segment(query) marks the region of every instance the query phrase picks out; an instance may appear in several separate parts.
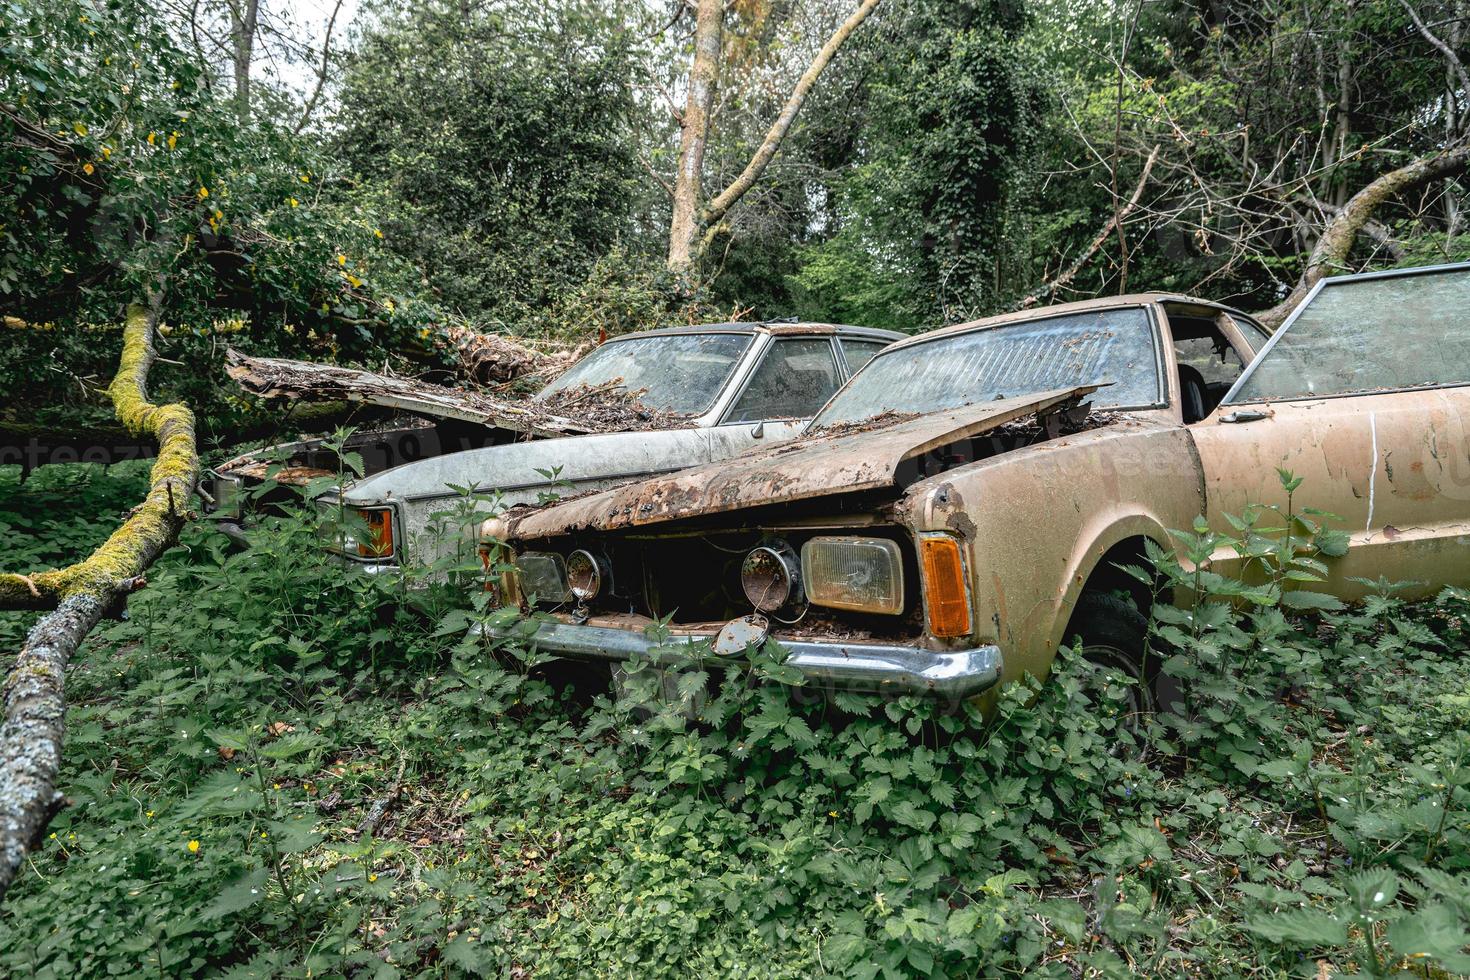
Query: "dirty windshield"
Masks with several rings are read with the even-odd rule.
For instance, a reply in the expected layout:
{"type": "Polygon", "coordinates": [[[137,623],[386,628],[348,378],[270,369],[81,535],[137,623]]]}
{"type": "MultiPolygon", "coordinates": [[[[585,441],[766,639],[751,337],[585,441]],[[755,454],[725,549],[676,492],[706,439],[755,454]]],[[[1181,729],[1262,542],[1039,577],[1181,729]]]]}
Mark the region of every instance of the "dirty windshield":
{"type": "Polygon", "coordinates": [[[855,422],[887,412],[926,413],[997,399],[1086,384],[1112,383],[1090,399],[1097,408],[1143,407],[1160,403],[1161,395],[1153,331],[1144,307],[1059,316],[964,333],[881,353],[868,363],[817,417],[816,426],[855,422]]]}
{"type": "Polygon", "coordinates": [[[1327,283],[1288,326],[1229,400],[1233,403],[1308,398],[1470,383],[1470,269],[1462,268],[1441,272],[1327,283]]]}
{"type": "Polygon", "coordinates": [[[538,399],[578,385],[596,386],[614,382],[627,391],[647,390],[640,400],[650,408],[694,416],[708,410],[753,337],[749,334],[723,333],[701,333],[655,336],[610,342],[601,346],[561,375],[538,395],[538,399]]]}

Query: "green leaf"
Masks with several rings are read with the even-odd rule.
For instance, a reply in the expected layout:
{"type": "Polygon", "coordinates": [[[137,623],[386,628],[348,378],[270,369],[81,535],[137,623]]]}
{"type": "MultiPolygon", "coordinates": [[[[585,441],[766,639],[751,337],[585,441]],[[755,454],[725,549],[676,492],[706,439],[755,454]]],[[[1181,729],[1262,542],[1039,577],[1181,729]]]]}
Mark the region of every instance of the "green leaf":
{"type": "Polygon", "coordinates": [[[1346,925],[1333,916],[1314,909],[1291,909],[1265,915],[1253,916],[1244,924],[1247,930],[1272,942],[1310,948],[1328,947],[1343,943],[1346,939],[1346,925]]]}
{"type": "Polygon", "coordinates": [[[1447,971],[1459,974],[1470,974],[1470,957],[1465,951],[1470,945],[1470,935],[1455,909],[1447,905],[1435,903],[1422,907],[1410,915],[1391,923],[1387,935],[1388,941],[1395,951],[1411,960],[1434,959],[1447,971]]]}
{"type": "Polygon", "coordinates": [[[202,918],[209,920],[219,918],[248,908],[263,900],[267,893],[268,869],[258,868],[240,877],[235,878],[201,913],[202,918]]]}

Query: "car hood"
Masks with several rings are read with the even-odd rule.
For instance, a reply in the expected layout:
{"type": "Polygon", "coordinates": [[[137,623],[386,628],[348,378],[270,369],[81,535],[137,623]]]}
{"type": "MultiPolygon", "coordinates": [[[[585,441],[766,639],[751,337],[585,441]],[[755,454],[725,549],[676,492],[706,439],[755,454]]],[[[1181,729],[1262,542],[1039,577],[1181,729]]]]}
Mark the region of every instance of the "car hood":
{"type": "Polygon", "coordinates": [[[901,463],[960,440],[975,436],[1030,414],[1072,405],[1099,386],[1089,385],[1003,399],[905,419],[885,425],[875,419],[870,427],[814,431],[791,443],[692,468],[538,509],[518,509],[507,514],[509,537],[523,541],[586,529],[614,530],[751,507],[895,486],[901,463]]]}
{"type": "MultiPolygon", "coordinates": [[[[512,443],[452,453],[408,463],[366,477],[346,489],[341,498],[350,505],[368,505],[393,500],[406,501],[442,499],[456,496],[453,486],[471,487],[481,492],[562,491],[586,483],[626,480],[672,472],[732,455],[748,447],[750,425],[608,433],[512,443]]],[[[782,438],[777,426],[772,426],[768,438],[782,438]]]]}

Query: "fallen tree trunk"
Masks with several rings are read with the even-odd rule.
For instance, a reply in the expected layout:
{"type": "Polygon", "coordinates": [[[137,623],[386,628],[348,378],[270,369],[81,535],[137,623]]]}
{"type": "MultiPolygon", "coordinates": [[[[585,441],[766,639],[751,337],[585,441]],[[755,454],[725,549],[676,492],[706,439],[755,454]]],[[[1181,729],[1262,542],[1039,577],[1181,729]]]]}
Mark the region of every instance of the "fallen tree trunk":
{"type": "Polygon", "coordinates": [[[1418,158],[1403,167],[1382,175],[1354,194],[1327,225],[1315,244],[1296,286],[1282,302],[1257,316],[1258,320],[1273,330],[1278,327],[1324,277],[1346,269],[1346,264],[1358,234],[1366,228],[1379,207],[1394,197],[1436,180],[1463,175],[1470,167],[1470,143],[1443,152],[1418,158]]]}
{"type": "Polygon", "coordinates": [[[361,370],[289,359],[252,357],[232,349],[226,352],[228,374],[245,390],[260,397],[326,401],[348,401],[382,406],[437,418],[451,418],[538,436],[590,433],[598,430],[573,420],[537,410],[534,406],[502,400],[479,392],[456,390],[420,381],[361,370]]]}
{"type": "Polygon", "coordinates": [[[198,476],[193,414],[183,404],[154,405],[147,400],[146,381],[155,355],[152,340],[158,317],[157,302],[149,309],[135,305],[128,309],[118,370],[109,389],[116,415],[131,434],[156,438],[160,447],[146,498],[109,539],[88,558],[65,569],[28,575],[0,574],[0,608],[54,608],[32,628],[3,689],[4,717],[0,727],[0,897],[9,888],[29,848],[46,827],[60,800],[54,785],[60,766],[63,731],[65,669],[81,642],[114,604],[143,583],[143,574],[160,553],[177,541],[198,476]]]}

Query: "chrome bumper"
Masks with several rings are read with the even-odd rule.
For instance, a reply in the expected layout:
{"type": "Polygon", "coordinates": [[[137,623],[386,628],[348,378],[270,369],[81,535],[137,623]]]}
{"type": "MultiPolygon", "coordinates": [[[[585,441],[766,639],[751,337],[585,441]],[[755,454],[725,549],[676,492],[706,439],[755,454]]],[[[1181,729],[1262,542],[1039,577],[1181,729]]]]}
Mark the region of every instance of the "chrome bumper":
{"type": "MultiPolygon", "coordinates": [[[[790,653],[784,664],[800,669],[808,685],[852,691],[913,694],[959,700],[982,693],[999,683],[1003,662],[1001,651],[992,644],[956,651],[932,651],[912,646],[784,640],[773,638],[790,653]]],[[[659,644],[637,630],[547,621],[531,632],[524,621],[486,630],[494,638],[520,640],[545,653],[579,659],[622,661],[636,656],[656,665],[686,664],[694,644],[714,640],[714,634],[678,634],[659,644]]],[[[706,660],[724,660],[706,649],[706,660]]]]}

